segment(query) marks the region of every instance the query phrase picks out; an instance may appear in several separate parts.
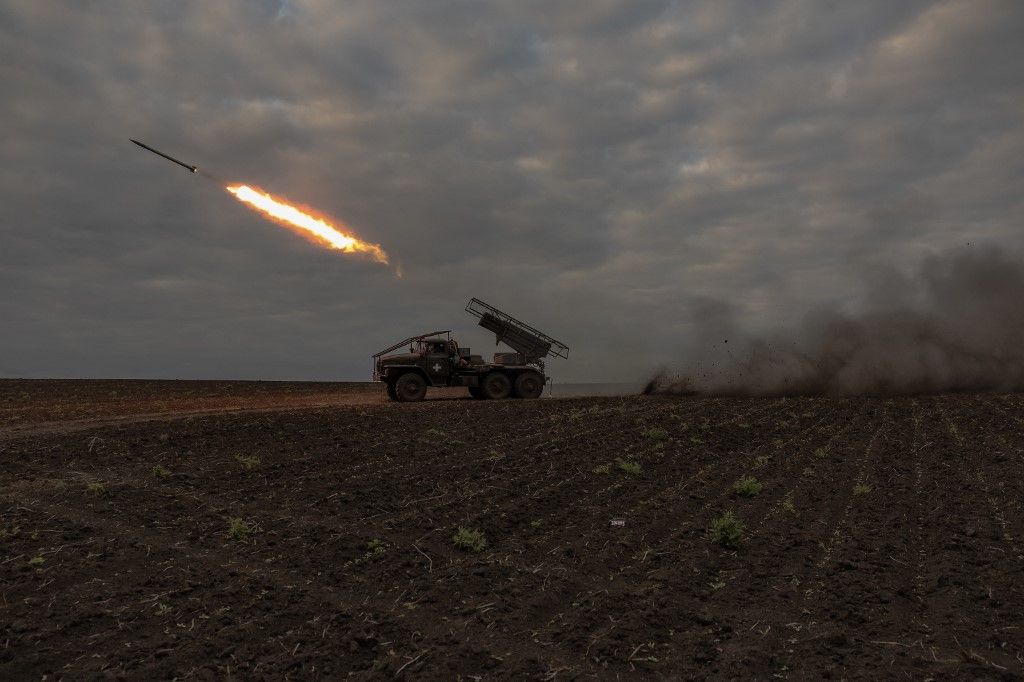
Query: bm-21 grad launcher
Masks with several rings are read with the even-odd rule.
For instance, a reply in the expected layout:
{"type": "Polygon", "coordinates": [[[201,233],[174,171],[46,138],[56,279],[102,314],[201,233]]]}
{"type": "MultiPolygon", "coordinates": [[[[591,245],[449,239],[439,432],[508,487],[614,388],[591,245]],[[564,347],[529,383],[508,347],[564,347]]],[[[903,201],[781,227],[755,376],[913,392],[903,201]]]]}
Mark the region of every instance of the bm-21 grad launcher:
{"type": "Polygon", "coordinates": [[[466,386],[473,397],[478,399],[539,398],[548,379],[545,373],[544,357],[568,358],[569,346],[477,298],[472,298],[464,309],[478,319],[479,325],[495,334],[496,341],[512,348],[515,352],[496,352],[491,362],[485,362],[481,355],[473,355],[468,348],[463,348],[451,337],[451,330],[434,331],[407,338],[373,355],[373,378],[386,384],[388,396],[393,400],[411,402],[422,400],[428,387],[466,386]],[[393,353],[408,345],[408,352],[393,353]]]}

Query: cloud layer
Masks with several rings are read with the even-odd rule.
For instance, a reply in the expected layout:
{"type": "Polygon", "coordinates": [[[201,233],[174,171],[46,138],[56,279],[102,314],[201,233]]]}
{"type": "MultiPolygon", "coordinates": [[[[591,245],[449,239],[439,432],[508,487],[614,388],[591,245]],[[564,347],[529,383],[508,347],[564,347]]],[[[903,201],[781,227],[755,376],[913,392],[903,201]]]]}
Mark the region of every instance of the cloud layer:
{"type": "Polygon", "coordinates": [[[304,378],[366,378],[369,353],[420,329],[453,326],[477,348],[490,344],[460,309],[471,295],[499,305],[570,344],[572,361],[550,366],[561,380],[635,380],[674,358],[702,331],[701,301],[725,301],[745,327],[767,332],[797,324],[805,311],[825,304],[838,311],[862,294],[864,278],[883,266],[911,272],[930,253],[985,244],[1019,247],[1024,210],[1024,6],[1014,0],[870,1],[827,6],[806,0],[685,2],[618,0],[487,2],[168,1],[142,4],[121,0],[66,4],[10,0],[0,5],[0,155],[0,320],[0,375],[304,378]],[[374,264],[323,251],[254,216],[223,191],[129,145],[127,137],[138,138],[229,179],[255,184],[342,219],[403,263],[404,279],[374,264]]]}

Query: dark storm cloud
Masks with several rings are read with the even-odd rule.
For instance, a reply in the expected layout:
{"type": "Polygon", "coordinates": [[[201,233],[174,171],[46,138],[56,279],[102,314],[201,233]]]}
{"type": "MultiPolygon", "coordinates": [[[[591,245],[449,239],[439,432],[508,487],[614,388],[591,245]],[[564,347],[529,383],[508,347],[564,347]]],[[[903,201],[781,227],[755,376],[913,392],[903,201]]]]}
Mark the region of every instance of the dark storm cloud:
{"type": "Polygon", "coordinates": [[[883,267],[911,272],[928,253],[985,242],[1019,247],[1024,204],[1024,48],[1024,7],[1012,0],[826,3],[811,2],[582,0],[578,2],[201,2],[197,1],[50,3],[10,0],[0,3],[0,156],[0,316],[0,374],[48,376],[225,376],[279,378],[363,378],[369,353],[423,327],[460,326],[477,347],[487,342],[460,309],[471,294],[504,306],[570,343],[574,358],[559,369],[561,378],[633,380],[674,357],[704,329],[692,312],[701,301],[724,301],[744,327],[768,331],[797,323],[806,309],[857,299],[866,274],[883,267]],[[253,215],[220,189],[127,144],[139,138],[224,177],[250,182],[332,214],[391,251],[406,275],[318,249],[253,215]]]}

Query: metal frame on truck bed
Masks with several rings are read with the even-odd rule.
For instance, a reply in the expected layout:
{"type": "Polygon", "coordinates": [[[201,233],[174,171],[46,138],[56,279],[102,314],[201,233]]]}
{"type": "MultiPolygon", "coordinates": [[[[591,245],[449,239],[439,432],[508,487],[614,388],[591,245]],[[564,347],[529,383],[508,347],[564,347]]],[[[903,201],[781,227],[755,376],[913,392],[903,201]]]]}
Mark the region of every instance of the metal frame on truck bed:
{"type": "Polygon", "coordinates": [[[479,299],[471,298],[465,310],[478,319],[478,324],[496,335],[496,343],[504,343],[516,352],[496,352],[492,362],[485,362],[481,356],[472,354],[469,348],[461,348],[448,329],[410,337],[372,355],[373,379],[386,383],[388,396],[393,400],[408,402],[422,400],[428,387],[466,386],[473,397],[481,399],[538,398],[549,378],[544,374],[544,357],[568,358],[568,346],[552,337],[479,299]],[[406,346],[409,352],[393,354],[396,350],[406,346]]]}

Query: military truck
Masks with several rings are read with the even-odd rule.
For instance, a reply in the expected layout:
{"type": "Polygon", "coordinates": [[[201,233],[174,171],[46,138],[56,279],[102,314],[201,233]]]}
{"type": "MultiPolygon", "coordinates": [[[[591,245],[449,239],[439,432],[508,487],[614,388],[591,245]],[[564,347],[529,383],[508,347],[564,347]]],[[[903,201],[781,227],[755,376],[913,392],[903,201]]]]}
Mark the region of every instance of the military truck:
{"type": "Polygon", "coordinates": [[[478,324],[496,335],[496,344],[504,343],[515,352],[495,352],[492,362],[486,362],[481,355],[472,354],[470,348],[460,346],[449,330],[434,331],[410,337],[373,354],[373,379],[385,383],[390,400],[413,403],[424,398],[428,387],[466,386],[472,397],[479,399],[504,399],[509,397],[531,399],[540,397],[548,380],[544,366],[544,357],[568,358],[568,346],[527,324],[476,298],[471,298],[465,310],[478,319],[478,324]],[[408,352],[394,353],[398,349],[406,347],[408,352]]]}

